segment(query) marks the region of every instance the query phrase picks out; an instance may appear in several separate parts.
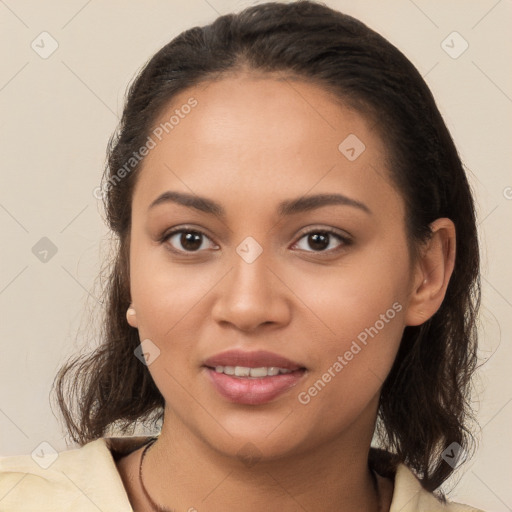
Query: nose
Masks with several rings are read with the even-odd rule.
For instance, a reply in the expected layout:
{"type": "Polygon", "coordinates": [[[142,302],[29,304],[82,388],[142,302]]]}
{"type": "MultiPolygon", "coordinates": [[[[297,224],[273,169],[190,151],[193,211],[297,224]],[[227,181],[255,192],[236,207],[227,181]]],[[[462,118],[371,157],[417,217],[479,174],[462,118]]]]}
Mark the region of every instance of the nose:
{"type": "Polygon", "coordinates": [[[291,315],[291,293],[278,274],[271,266],[266,258],[262,255],[250,264],[235,254],[233,267],[226,277],[218,286],[216,300],[212,310],[213,319],[220,324],[229,324],[242,331],[251,332],[264,325],[278,327],[286,326],[289,322],[291,315]]]}

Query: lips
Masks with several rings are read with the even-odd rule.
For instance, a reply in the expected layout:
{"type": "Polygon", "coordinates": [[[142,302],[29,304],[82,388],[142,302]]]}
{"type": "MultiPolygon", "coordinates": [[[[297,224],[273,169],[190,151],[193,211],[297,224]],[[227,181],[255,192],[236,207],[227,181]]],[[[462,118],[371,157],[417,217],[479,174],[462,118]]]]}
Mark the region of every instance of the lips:
{"type": "Polygon", "coordinates": [[[270,367],[277,367],[293,371],[306,368],[302,365],[292,361],[284,357],[267,351],[248,352],[232,350],[221,353],[209,358],[204,362],[204,366],[214,368],[218,366],[247,367],[251,368],[270,367]]]}
{"type": "Polygon", "coordinates": [[[233,350],[219,354],[207,359],[204,364],[210,382],[215,390],[225,399],[233,403],[248,405],[262,405],[275,399],[300,382],[306,373],[306,368],[298,363],[273,353],[264,351],[252,352],[246,352],[233,350]]]}

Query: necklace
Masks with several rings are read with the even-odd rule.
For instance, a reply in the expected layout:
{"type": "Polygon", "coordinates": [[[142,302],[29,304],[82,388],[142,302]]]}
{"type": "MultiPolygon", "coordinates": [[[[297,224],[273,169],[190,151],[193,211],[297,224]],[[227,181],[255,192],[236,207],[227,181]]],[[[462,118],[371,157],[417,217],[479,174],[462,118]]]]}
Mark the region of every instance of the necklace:
{"type": "Polygon", "coordinates": [[[170,509],[162,507],[155,503],[149,494],[144,484],[143,479],[143,461],[146,454],[149,448],[156,442],[158,438],[152,438],[145,447],[141,455],[139,466],[139,480],[143,493],[145,497],[148,501],[153,509],[158,512],[174,512],[170,509]]]}
{"type": "MultiPolygon", "coordinates": [[[[144,484],[143,479],[143,461],[146,454],[149,448],[156,442],[158,438],[152,438],[145,447],[141,455],[139,466],[139,479],[142,490],[145,497],[148,501],[153,509],[158,512],[173,512],[171,509],[159,506],[151,497],[148,492],[144,484]]],[[[382,509],[383,506],[382,499],[380,492],[380,487],[378,481],[378,477],[375,471],[372,468],[371,471],[372,475],[377,496],[378,504],[378,512],[384,512],[382,509]]]]}

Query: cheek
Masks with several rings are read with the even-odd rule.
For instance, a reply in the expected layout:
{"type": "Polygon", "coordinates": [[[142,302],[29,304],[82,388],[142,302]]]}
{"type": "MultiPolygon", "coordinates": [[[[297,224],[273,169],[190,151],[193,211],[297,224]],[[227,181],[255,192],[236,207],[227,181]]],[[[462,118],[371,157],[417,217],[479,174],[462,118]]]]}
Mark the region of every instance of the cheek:
{"type": "Polygon", "coordinates": [[[385,251],[374,250],[376,257],[369,251],[366,255],[348,260],[335,267],[320,267],[301,273],[300,279],[294,279],[291,273],[287,278],[289,282],[294,282],[294,292],[302,301],[305,306],[304,311],[309,311],[326,338],[337,348],[341,348],[350,340],[357,338],[360,333],[364,342],[364,331],[377,324],[378,331],[387,331],[393,337],[400,333],[403,325],[403,319],[399,312],[405,309],[409,285],[409,276],[407,271],[408,259],[407,254],[395,253],[394,259],[385,257],[385,251]]]}
{"type": "Polygon", "coordinates": [[[404,319],[407,300],[409,274],[403,269],[408,267],[408,254],[406,250],[398,251],[391,257],[386,257],[386,251],[382,249],[359,258],[356,264],[336,267],[304,275],[294,290],[298,296],[307,298],[308,311],[315,313],[304,332],[317,332],[315,339],[310,340],[308,350],[313,362],[313,370],[305,388],[300,389],[306,392],[305,401],[317,396],[323,395],[322,403],[343,399],[355,406],[363,404],[377,392],[390,370],[396,356],[405,325],[404,319]]]}
{"type": "Polygon", "coordinates": [[[391,297],[378,305],[358,301],[356,311],[350,308],[356,304],[350,300],[351,305],[344,308],[342,304],[331,316],[331,327],[335,334],[310,347],[309,354],[316,354],[315,364],[308,379],[296,393],[296,399],[305,416],[316,425],[318,432],[329,435],[348,425],[352,420],[373,407],[377,407],[377,396],[393,364],[399,347],[404,325],[404,308],[400,301],[391,302],[391,297]]]}
{"type": "Polygon", "coordinates": [[[202,265],[172,265],[163,248],[147,247],[138,247],[133,244],[134,248],[131,253],[131,290],[132,298],[136,307],[140,335],[163,342],[179,325],[182,319],[194,314],[194,310],[200,305],[202,300],[215,285],[222,276],[221,271],[213,266],[202,265]]]}
{"type": "Polygon", "coordinates": [[[166,403],[179,404],[179,409],[187,412],[190,408],[190,396],[185,390],[191,377],[191,369],[195,362],[195,348],[201,327],[197,313],[201,306],[201,301],[208,292],[215,280],[211,273],[199,271],[191,266],[178,267],[171,265],[161,249],[138,247],[131,252],[131,290],[133,302],[136,307],[140,341],[148,339],[158,347],[159,354],[148,368],[157,387],[165,398],[166,403]]]}

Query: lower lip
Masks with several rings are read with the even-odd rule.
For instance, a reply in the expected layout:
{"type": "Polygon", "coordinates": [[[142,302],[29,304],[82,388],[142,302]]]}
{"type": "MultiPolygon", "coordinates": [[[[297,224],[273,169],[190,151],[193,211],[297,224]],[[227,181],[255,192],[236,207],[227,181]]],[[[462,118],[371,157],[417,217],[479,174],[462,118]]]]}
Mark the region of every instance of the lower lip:
{"type": "Polygon", "coordinates": [[[298,383],[302,378],[304,374],[304,370],[297,370],[290,373],[257,378],[245,378],[232,376],[216,372],[214,369],[206,368],[208,374],[215,389],[225,398],[232,402],[241,404],[252,405],[257,405],[266,403],[276,398],[298,383]]]}

